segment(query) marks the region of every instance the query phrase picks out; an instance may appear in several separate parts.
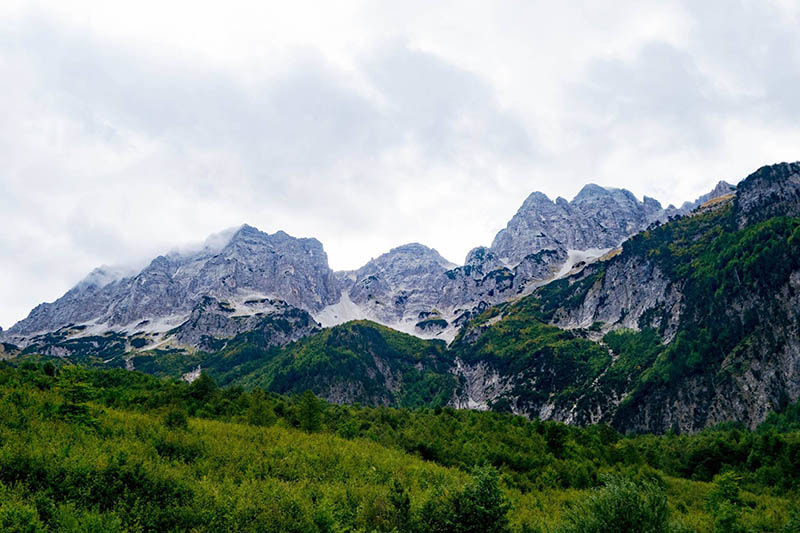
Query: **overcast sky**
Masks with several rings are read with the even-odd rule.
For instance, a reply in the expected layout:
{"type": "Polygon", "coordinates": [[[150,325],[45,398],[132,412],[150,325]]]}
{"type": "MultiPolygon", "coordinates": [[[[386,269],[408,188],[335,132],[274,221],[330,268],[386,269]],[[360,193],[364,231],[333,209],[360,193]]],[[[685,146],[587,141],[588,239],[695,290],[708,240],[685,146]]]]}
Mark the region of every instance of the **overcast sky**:
{"type": "Polygon", "coordinates": [[[333,269],[352,269],[396,245],[414,241],[434,247],[457,264],[474,245],[487,245],[534,189],[571,199],[586,182],[621,187],[676,205],[706,192],[720,179],[736,182],[761,165],[800,159],[800,12],[796,1],[580,2],[392,1],[238,2],[87,2],[19,3],[0,3],[0,326],[9,327],[41,301],[53,301],[96,266],[135,263],[244,222],[271,233],[278,230],[322,240],[333,269]]]}

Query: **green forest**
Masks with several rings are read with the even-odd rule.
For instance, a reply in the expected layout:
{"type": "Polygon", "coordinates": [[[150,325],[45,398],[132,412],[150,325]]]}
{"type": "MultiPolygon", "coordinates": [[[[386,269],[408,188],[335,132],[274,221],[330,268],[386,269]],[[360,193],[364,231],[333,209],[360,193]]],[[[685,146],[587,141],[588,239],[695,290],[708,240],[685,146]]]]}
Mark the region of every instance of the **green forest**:
{"type": "Polygon", "coordinates": [[[567,532],[614,531],[800,531],[800,407],[796,404],[770,416],[755,432],[731,425],[692,435],[622,435],[606,425],[575,427],[502,413],[422,407],[398,408],[329,404],[308,393],[287,396],[258,388],[220,387],[205,373],[192,383],[121,370],[97,370],[30,358],[15,365],[0,363],[0,528],[5,531],[471,531],[567,532]]]}

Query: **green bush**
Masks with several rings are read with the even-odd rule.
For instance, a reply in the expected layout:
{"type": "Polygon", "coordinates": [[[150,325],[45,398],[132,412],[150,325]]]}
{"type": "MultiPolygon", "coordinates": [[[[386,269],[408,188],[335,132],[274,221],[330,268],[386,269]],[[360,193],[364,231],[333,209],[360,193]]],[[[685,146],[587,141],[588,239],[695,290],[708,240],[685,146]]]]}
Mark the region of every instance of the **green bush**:
{"type": "Polygon", "coordinates": [[[739,476],[730,470],[715,477],[713,487],[707,497],[707,507],[714,520],[714,531],[720,533],[740,533],[746,531],[741,522],[741,505],[739,483],[739,476]]]}
{"type": "Polygon", "coordinates": [[[499,474],[493,467],[479,467],[474,470],[471,482],[461,490],[451,495],[427,502],[421,513],[420,522],[422,531],[441,533],[456,531],[466,533],[501,533],[508,530],[508,520],[507,516],[510,506],[499,485],[499,474]]]}
{"type": "Polygon", "coordinates": [[[301,428],[308,432],[313,432],[319,430],[321,426],[322,414],[322,407],[319,400],[312,391],[308,390],[301,396],[298,407],[298,416],[301,428]]]}
{"type": "Polygon", "coordinates": [[[164,418],[164,424],[167,428],[185,430],[188,428],[188,418],[185,411],[178,409],[170,409],[164,418]]]}
{"type": "Polygon", "coordinates": [[[669,512],[666,495],[658,485],[649,482],[637,483],[622,477],[607,477],[604,487],[593,490],[585,502],[579,504],[567,517],[567,524],[560,529],[560,533],[601,533],[616,532],[639,533],[665,533],[672,531],[669,521],[669,512]]]}

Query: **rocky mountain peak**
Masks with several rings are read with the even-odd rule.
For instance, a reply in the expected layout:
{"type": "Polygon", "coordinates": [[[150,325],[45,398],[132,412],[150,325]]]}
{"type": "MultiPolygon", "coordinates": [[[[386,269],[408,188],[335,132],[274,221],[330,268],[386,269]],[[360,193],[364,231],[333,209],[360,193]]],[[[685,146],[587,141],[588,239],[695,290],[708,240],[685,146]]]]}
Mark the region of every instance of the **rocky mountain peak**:
{"type": "Polygon", "coordinates": [[[735,209],[737,221],[741,227],[751,223],[777,216],[795,216],[800,209],[800,162],[794,163],[783,163],[762,167],[743,180],[736,189],[735,209]]]}
{"type": "Polygon", "coordinates": [[[259,241],[264,241],[269,235],[248,224],[243,224],[232,235],[228,244],[229,245],[236,242],[259,241]]]}
{"type": "Polygon", "coordinates": [[[498,233],[490,249],[501,259],[511,265],[518,265],[526,256],[545,250],[571,250],[603,249],[616,246],[629,236],[647,227],[660,213],[660,204],[650,199],[641,203],[630,191],[603,187],[593,183],[584,186],[570,203],[560,197],[553,203],[546,195],[537,192],[530,195],[505,228],[498,233]]]}
{"type": "Polygon", "coordinates": [[[546,194],[538,191],[534,191],[527,197],[520,209],[534,209],[541,206],[546,205],[553,203],[546,194]]]}
{"type": "Polygon", "coordinates": [[[601,197],[610,197],[611,191],[599,185],[593,183],[589,183],[584,185],[572,201],[574,203],[579,203],[601,197]]]}
{"type": "Polygon", "coordinates": [[[104,265],[93,270],[82,280],[76,286],[76,288],[83,289],[100,289],[112,283],[136,274],[135,270],[121,267],[113,267],[104,265]]]}
{"type": "Polygon", "coordinates": [[[339,286],[330,269],[321,243],[315,239],[297,239],[281,231],[271,235],[245,224],[237,229],[213,236],[199,251],[159,255],[138,273],[122,278],[104,268],[98,269],[55,302],[37,306],[27,318],[14,325],[5,335],[24,336],[43,331],[54,331],[69,324],[90,324],[94,327],[119,330],[140,322],[152,324],[180,320],[208,297],[234,304],[240,300],[269,297],[311,312],[317,311],[339,300],[339,286]]]}
{"type": "Polygon", "coordinates": [[[465,261],[465,265],[476,266],[487,263],[493,263],[499,260],[494,252],[493,252],[487,247],[481,246],[472,249],[467,255],[465,261]]]}

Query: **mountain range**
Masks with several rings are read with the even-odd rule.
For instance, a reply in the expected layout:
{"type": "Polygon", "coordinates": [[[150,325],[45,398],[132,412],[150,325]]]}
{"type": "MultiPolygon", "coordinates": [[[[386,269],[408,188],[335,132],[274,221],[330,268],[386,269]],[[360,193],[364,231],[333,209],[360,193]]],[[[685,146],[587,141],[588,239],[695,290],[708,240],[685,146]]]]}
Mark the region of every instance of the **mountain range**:
{"type": "Polygon", "coordinates": [[[753,428],[772,410],[800,397],[800,306],[796,294],[800,281],[800,163],[763,166],[735,187],[724,182],[696,201],[665,208],[648,196],[640,202],[630,191],[587,185],[570,201],[534,192],[490,244],[472,249],[461,266],[450,263],[435,250],[416,243],[396,247],[354,271],[332,272],[320,241],[262,232],[246,224],[213,238],[200,250],[158,256],[139,272],[122,276],[110,269],[97,269],[58,300],[36,306],[26,318],[0,334],[3,358],[45,356],[103,366],[122,366],[162,375],[194,377],[203,369],[222,383],[264,387],[277,392],[300,392],[307,388],[332,401],[395,405],[450,405],[466,408],[505,410],[529,416],[581,424],[605,422],[627,431],[693,431],[733,419],[753,428]]]}
{"type": "MultiPolygon", "coordinates": [[[[201,347],[203,336],[229,337],[251,328],[243,317],[269,316],[281,310],[276,301],[307,312],[324,327],[355,319],[368,319],[420,337],[439,337],[450,341],[464,322],[490,305],[506,301],[539,284],[565,274],[573,264],[601,256],[653,222],[686,213],[708,198],[663,210],[658,202],[646,197],[640,202],[626,189],[609,189],[591,184],[584,187],[570,203],[560,197],[553,202],[540,192],[532,193],[490,246],[471,249],[461,267],[449,262],[435,250],[414,242],[395,248],[351,272],[332,272],[322,245],[317,239],[295,238],[281,231],[271,235],[246,225],[210,237],[200,251],[175,252],[155,258],[141,271],[125,276],[122,269],[98,268],[56,301],[42,304],[3,334],[5,339],[24,347],[44,335],[69,327],[76,330],[66,338],[79,338],[111,332],[146,337],[151,348],[163,345],[201,347]]],[[[722,181],[707,197],[727,194],[735,188],[722,181]]]]}

